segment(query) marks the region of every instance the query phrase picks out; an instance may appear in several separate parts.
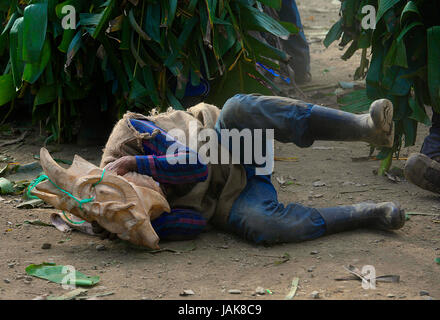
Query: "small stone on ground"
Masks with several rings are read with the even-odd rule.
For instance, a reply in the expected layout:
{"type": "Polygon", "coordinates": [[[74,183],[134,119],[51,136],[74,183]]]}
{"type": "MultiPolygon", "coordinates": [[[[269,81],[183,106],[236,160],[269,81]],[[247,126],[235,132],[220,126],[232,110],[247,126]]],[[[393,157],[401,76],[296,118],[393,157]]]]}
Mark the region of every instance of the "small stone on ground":
{"type": "Polygon", "coordinates": [[[49,243],[44,243],[41,248],[43,249],[47,249],[45,250],[50,249],[51,249],[51,244],[49,243]]]}
{"type": "Polygon", "coordinates": [[[227,291],[229,292],[227,293],[232,294],[241,294],[241,290],[236,289],[232,289],[227,291]]]}
{"type": "Polygon", "coordinates": [[[179,294],[181,295],[179,296],[188,296],[193,295],[195,294],[193,290],[185,290],[179,294]]]}

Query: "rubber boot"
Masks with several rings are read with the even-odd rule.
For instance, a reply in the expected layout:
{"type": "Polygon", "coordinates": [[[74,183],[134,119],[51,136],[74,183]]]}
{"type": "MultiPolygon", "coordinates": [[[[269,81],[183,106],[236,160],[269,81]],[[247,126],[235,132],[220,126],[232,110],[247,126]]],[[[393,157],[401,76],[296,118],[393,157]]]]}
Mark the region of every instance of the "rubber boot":
{"type": "Polygon", "coordinates": [[[310,127],[314,140],[341,141],[363,141],[376,146],[387,147],[392,147],[394,140],[393,106],[391,101],[383,98],[372,103],[368,114],[358,115],[329,108],[318,106],[312,108],[310,120],[310,127]]]}
{"type": "Polygon", "coordinates": [[[379,203],[381,204],[363,203],[347,206],[343,206],[328,208],[318,209],[326,224],[326,233],[331,234],[361,228],[368,228],[386,230],[396,230],[402,228],[405,222],[405,213],[399,206],[391,202],[379,203]]]}
{"type": "Polygon", "coordinates": [[[406,179],[417,186],[423,189],[436,193],[440,193],[440,163],[434,159],[432,159],[426,155],[419,153],[411,154],[407,161],[405,165],[404,172],[406,179]]]}
{"type": "Polygon", "coordinates": [[[440,114],[433,110],[432,123],[429,135],[424,140],[420,153],[411,154],[405,165],[404,172],[407,180],[421,188],[436,193],[440,193],[440,118],[440,114]]]}

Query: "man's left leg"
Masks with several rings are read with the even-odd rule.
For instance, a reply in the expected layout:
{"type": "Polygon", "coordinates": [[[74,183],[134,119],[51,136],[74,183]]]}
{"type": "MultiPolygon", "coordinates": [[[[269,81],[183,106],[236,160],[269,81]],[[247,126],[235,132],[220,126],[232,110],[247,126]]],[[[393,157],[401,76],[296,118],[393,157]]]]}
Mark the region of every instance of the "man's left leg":
{"type": "Polygon", "coordinates": [[[286,206],[278,202],[277,193],[272,183],[269,175],[255,175],[255,167],[251,166],[245,166],[247,175],[247,183],[245,188],[232,206],[228,220],[228,227],[230,231],[248,240],[258,244],[269,244],[295,242],[299,242],[314,239],[322,236],[326,233],[325,221],[316,209],[305,207],[299,204],[290,204],[286,206]]]}

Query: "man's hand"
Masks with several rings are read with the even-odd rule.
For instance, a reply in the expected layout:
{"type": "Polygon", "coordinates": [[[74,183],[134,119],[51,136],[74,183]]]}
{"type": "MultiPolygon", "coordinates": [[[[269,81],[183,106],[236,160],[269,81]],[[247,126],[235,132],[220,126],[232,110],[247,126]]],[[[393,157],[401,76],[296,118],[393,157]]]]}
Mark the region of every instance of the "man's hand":
{"type": "Polygon", "coordinates": [[[124,156],[106,165],[104,169],[115,173],[122,176],[129,172],[136,172],[137,170],[137,165],[135,156],[124,156]]]}

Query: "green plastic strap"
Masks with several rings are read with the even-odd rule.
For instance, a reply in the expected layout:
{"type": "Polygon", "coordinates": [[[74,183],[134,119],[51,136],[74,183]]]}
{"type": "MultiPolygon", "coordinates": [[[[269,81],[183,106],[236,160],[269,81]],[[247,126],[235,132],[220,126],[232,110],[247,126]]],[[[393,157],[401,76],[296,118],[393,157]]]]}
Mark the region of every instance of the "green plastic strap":
{"type": "Polygon", "coordinates": [[[100,179],[100,180],[91,186],[95,187],[102,182],[102,181],[104,177],[105,170],[104,168],[100,179]]]}
{"type": "Polygon", "coordinates": [[[41,175],[32,182],[31,183],[28,188],[27,191],[27,198],[32,199],[39,199],[38,197],[31,194],[31,192],[36,186],[37,185],[43,181],[47,180],[49,178],[45,175],[41,175]]]}
{"type": "MultiPolygon", "coordinates": [[[[49,178],[47,175],[41,175],[41,176],[37,178],[30,184],[28,188],[27,193],[28,198],[33,199],[38,199],[38,197],[31,194],[31,191],[40,183],[46,180],[49,180],[57,189],[66,194],[73,199],[79,203],[79,209],[82,210],[82,204],[84,203],[88,203],[94,200],[96,198],[94,197],[80,200],[67,191],[64,190],[57,185],[51,180],[49,178]]],[[[94,187],[101,183],[104,177],[105,171],[105,169],[103,169],[101,177],[99,181],[92,185],[94,187]]],[[[74,224],[81,224],[85,222],[86,221],[79,222],[75,222],[69,219],[63,210],[63,214],[66,219],[70,222],[74,224]]]]}

